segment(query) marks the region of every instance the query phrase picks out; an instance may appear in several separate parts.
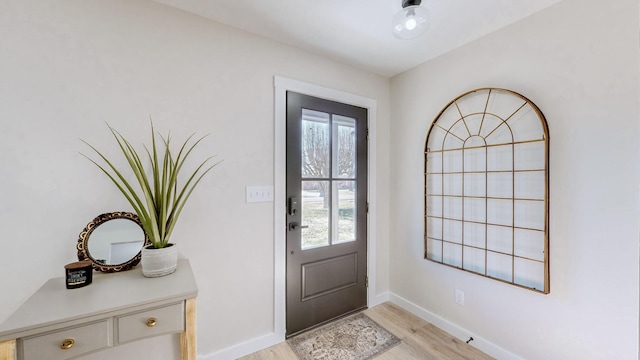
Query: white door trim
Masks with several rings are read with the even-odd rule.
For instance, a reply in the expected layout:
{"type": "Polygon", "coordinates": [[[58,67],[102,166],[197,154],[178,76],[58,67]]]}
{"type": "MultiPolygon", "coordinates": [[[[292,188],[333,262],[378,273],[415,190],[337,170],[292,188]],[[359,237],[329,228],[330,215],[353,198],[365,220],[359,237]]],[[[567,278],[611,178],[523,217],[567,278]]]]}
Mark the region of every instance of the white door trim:
{"type": "Polygon", "coordinates": [[[376,180],[376,122],[377,100],[312,84],[275,75],[274,80],[275,94],[274,113],[274,137],[274,230],[274,331],[277,337],[284,340],[286,331],[286,222],[285,214],[286,208],[286,91],[292,91],[307,95],[361,107],[368,109],[369,142],[368,147],[368,200],[369,204],[367,254],[369,287],[367,291],[367,304],[372,307],[372,302],[375,297],[376,271],[376,180]]]}

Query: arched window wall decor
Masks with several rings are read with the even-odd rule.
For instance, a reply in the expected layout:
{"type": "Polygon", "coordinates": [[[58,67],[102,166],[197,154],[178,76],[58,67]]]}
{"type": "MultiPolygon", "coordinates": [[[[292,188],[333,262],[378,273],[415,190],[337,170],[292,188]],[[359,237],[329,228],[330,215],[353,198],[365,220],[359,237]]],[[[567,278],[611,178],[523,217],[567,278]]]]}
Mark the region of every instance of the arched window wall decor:
{"type": "Polygon", "coordinates": [[[484,88],[470,91],[451,101],[436,117],[427,134],[425,149],[425,259],[540,292],[549,294],[549,252],[548,219],[549,199],[548,178],[549,140],[547,123],[540,109],[524,96],[506,89],[484,88]]]}

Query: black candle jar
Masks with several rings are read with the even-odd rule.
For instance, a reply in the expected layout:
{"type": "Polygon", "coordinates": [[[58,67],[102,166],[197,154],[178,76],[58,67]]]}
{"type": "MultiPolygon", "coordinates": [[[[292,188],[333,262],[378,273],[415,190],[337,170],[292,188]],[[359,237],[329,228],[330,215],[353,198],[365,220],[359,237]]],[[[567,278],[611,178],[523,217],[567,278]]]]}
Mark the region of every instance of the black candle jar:
{"type": "Polygon", "coordinates": [[[91,260],[84,260],[65,265],[66,281],[66,288],[70,289],[79,288],[91,284],[93,271],[92,264],[91,260]]]}

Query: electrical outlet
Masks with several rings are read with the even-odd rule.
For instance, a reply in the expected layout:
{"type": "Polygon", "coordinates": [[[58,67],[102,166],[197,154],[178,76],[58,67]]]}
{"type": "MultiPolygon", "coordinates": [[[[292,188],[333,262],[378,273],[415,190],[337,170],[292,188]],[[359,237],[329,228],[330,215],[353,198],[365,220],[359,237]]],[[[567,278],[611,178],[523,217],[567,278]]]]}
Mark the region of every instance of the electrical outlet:
{"type": "Polygon", "coordinates": [[[464,305],[464,292],[461,290],[456,289],[455,292],[455,303],[460,305],[464,305]]]}
{"type": "Polygon", "coordinates": [[[273,191],[273,186],[246,186],[246,203],[263,202],[271,202],[274,200],[273,191]]]}

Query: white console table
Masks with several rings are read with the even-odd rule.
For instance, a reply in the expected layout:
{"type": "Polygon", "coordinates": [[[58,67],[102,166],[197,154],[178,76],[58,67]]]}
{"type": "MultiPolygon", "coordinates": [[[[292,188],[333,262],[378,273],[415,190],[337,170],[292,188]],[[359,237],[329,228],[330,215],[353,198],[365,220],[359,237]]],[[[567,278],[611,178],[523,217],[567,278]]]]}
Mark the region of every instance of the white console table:
{"type": "Polygon", "coordinates": [[[72,358],[145,338],[174,333],[181,333],[181,346],[182,360],[196,360],[196,306],[197,286],[188,260],[180,259],[175,273],[160,278],[145,278],[139,267],[124,272],[107,274],[94,273],[92,284],[78,289],[66,289],[64,277],[50,279],[0,326],[0,360],[59,360],[72,358]]]}

